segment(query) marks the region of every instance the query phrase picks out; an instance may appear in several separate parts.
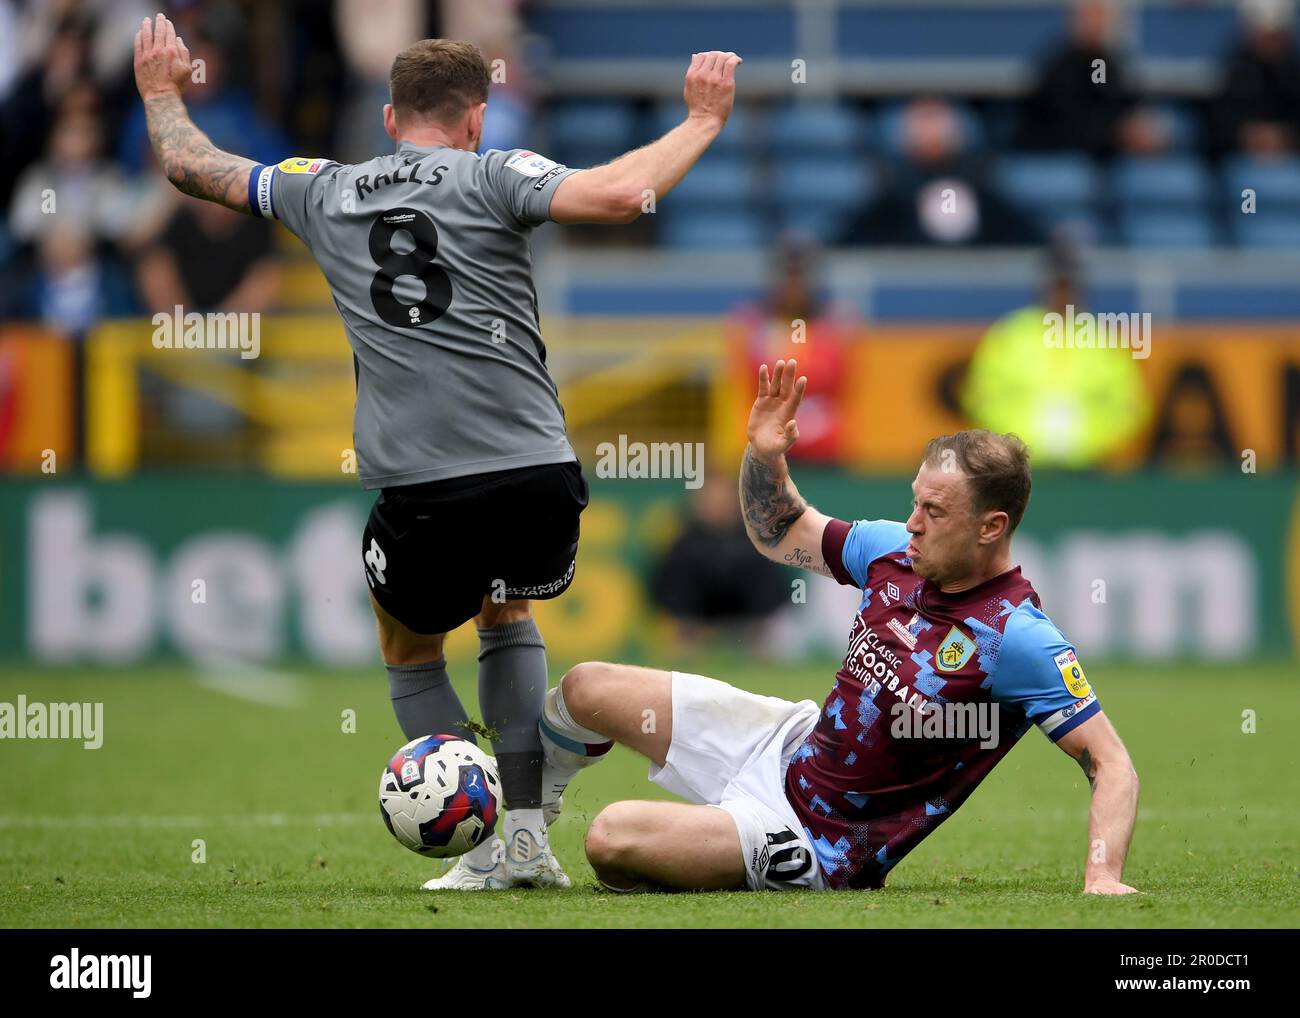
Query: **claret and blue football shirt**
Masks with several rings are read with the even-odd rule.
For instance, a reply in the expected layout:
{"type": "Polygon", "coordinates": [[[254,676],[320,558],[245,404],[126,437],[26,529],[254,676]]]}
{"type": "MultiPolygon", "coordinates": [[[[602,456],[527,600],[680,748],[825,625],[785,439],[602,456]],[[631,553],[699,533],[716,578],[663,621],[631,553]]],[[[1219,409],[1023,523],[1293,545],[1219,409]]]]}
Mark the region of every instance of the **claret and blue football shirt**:
{"type": "Polygon", "coordinates": [[[905,525],[893,521],[831,521],[823,534],[822,553],[836,581],[860,588],[863,596],[850,633],[848,649],[818,721],[793,758],[786,774],[786,794],[809,836],[831,888],[880,888],[891,868],[962,805],[975,788],[1033,724],[1055,742],[1101,710],[1071,646],[1040,608],[1039,598],[1017,567],[960,593],[947,593],[913,573],[905,525]],[[985,732],[938,725],[944,719],[986,719],[985,732]]]}

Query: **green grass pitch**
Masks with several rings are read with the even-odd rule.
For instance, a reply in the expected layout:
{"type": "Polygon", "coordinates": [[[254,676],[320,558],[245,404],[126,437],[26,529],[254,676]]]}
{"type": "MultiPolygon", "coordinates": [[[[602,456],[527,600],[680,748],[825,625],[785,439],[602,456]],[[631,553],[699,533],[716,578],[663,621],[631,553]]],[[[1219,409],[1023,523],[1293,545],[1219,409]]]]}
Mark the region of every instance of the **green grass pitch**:
{"type": "MultiPolygon", "coordinates": [[[[0,670],[0,701],[103,701],[104,747],[92,751],[70,742],[0,740],[0,926],[12,926],[713,927],[1178,927],[1295,926],[1300,915],[1300,680],[1293,661],[1240,666],[1093,666],[1089,675],[1132,754],[1142,779],[1141,812],[1125,878],[1146,893],[1124,899],[1097,899],[1080,894],[1089,792],[1077,765],[1032,730],[963,808],[895,870],[880,892],[615,896],[598,892],[581,850],[587,823],[603,805],[618,798],[659,796],[641,759],[621,748],[575,781],[551,838],[575,885],[572,890],[429,894],[417,886],[442,866],[401,849],[377,814],[377,781],[384,762],[402,740],[390,711],[382,669],[342,677],[289,669],[289,678],[252,674],[215,683],[182,666],[123,672],[0,670]],[[1244,710],[1255,711],[1257,732],[1242,733],[1244,710]],[[356,733],[342,732],[346,710],[356,711],[356,733]],[[206,861],[194,862],[196,838],[202,840],[206,861]]],[[[822,701],[835,664],[784,666],[714,658],[688,666],[763,693],[822,701]]],[[[475,717],[471,660],[451,662],[458,686],[475,717]]]]}

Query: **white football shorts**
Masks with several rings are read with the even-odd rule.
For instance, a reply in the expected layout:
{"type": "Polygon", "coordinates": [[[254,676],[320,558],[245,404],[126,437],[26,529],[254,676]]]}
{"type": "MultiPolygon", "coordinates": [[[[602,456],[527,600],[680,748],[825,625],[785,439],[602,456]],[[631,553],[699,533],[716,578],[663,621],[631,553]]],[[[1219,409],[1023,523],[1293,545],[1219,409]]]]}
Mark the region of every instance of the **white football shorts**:
{"type": "Polygon", "coordinates": [[[818,720],[820,709],[812,700],[793,702],[749,692],[711,678],[691,673],[671,672],[672,738],[664,767],[650,766],[649,779],[660,787],[695,803],[717,806],[731,815],[739,832],[749,889],[826,889],[826,885],[810,841],[786,797],[783,785],[789,761],[818,720]]]}

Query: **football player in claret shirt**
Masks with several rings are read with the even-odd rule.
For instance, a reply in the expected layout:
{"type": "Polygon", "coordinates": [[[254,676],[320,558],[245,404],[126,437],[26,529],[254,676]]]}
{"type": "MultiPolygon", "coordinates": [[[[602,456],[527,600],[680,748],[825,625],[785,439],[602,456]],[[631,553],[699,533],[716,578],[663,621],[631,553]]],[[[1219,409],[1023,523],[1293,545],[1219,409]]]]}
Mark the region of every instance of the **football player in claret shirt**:
{"type": "Polygon", "coordinates": [[[611,890],[676,889],[880,888],[893,866],[958,809],[988,773],[1034,725],[1080,764],[1093,791],[1082,889],[1097,894],[1132,894],[1121,876],[1137,813],[1138,779],[1128,754],[1097,700],[1073,648],[1043,612],[1034,589],[1014,563],[1011,541],[1031,495],[1027,449],[1015,436],[971,430],[931,440],[912,486],[914,508],[906,522],[837,520],[808,506],[789,476],[785,456],[799,436],[795,416],[806,385],[793,362],[777,362],[771,373],[761,367],[740,481],[744,520],[756,549],[771,559],[817,572],[862,590],[845,657],[823,705],[759,696],[705,676],[605,663],[580,664],[549,692],[540,728],[549,763],[567,777],[600,758],[613,740],[635,749],[651,760],[650,779],[691,802],[615,801],[596,817],[587,836],[587,853],[599,880],[611,890]]]}

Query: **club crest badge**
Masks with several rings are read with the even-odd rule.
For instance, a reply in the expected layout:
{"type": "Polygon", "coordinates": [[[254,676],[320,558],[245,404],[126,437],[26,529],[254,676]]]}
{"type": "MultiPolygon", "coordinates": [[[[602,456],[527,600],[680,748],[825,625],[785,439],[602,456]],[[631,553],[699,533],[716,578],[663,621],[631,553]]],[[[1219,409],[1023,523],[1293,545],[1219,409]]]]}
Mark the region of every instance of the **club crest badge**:
{"type": "Polygon", "coordinates": [[[940,644],[935,655],[935,668],[943,672],[955,672],[962,668],[969,660],[975,649],[974,642],[954,625],[940,644]]]}

